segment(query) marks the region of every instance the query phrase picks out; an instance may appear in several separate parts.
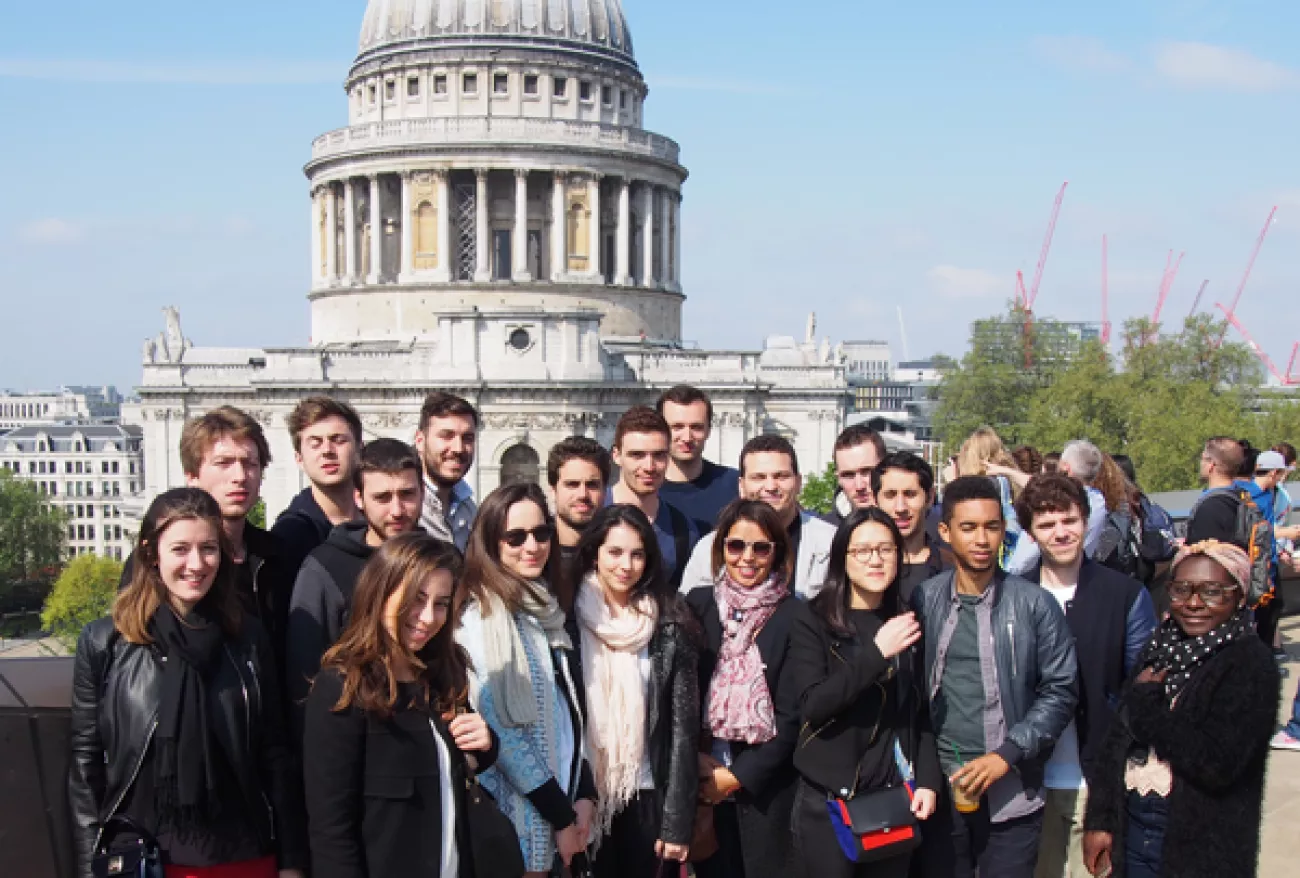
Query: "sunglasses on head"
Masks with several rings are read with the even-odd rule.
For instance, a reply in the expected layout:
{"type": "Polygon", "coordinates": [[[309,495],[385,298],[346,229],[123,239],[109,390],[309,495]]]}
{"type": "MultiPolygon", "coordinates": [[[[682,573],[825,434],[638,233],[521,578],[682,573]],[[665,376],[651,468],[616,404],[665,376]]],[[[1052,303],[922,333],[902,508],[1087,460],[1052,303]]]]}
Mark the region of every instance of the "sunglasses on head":
{"type": "Polygon", "coordinates": [[[774,551],[774,542],[763,540],[750,542],[737,538],[728,538],[723,543],[724,549],[729,556],[739,558],[745,554],[746,549],[751,549],[756,559],[765,559],[771,557],[774,551]]]}
{"type": "Polygon", "coordinates": [[[517,529],[507,530],[502,536],[502,541],[512,548],[520,548],[524,546],[531,534],[538,544],[545,544],[550,542],[554,535],[554,528],[549,525],[541,525],[529,530],[523,529],[517,529]]]}

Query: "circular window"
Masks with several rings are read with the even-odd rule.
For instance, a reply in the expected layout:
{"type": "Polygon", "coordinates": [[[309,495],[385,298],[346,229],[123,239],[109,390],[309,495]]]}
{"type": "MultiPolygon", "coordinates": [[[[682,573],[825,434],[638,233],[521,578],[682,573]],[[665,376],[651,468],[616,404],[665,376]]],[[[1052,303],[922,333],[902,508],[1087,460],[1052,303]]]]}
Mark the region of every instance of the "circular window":
{"type": "Polygon", "coordinates": [[[524,351],[528,349],[532,342],[530,333],[525,328],[517,328],[511,332],[509,339],[509,343],[512,348],[518,351],[524,351]]]}

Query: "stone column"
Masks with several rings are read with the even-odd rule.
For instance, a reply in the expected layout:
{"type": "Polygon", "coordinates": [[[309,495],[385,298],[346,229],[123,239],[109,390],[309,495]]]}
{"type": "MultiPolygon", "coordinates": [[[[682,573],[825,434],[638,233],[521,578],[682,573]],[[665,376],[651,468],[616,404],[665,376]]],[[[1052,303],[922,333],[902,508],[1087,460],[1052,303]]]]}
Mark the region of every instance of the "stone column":
{"type": "Polygon", "coordinates": [[[405,280],[414,272],[414,245],[411,194],[411,175],[409,171],[402,171],[401,176],[401,216],[400,223],[401,245],[401,260],[400,277],[405,280]]]}
{"type": "Polygon", "coordinates": [[[448,283],[452,281],[451,223],[450,204],[450,184],[448,171],[436,171],[438,208],[438,280],[448,283]]]}
{"type": "Polygon", "coordinates": [[[515,212],[512,247],[512,279],[517,282],[527,282],[533,280],[528,270],[527,253],[527,219],[528,170],[523,169],[515,169],[515,212]]]}
{"type": "Polygon", "coordinates": [[[552,219],[551,244],[551,281],[560,283],[567,271],[567,219],[565,205],[565,173],[557,171],[552,174],[552,219]]]}
{"type": "Polygon", "coordinates": [[[350,283],[354,284],[360,279],[357,244],[357,232],[354,188],[352,179],[344,180],[344,214],[346,278],[350,283]]]}
{"type": "Polygon", "coordinates": [[[590,236],[589,251],[590,255],[589,270],[591,277],[599,282],[602,275],[601,252],[602,246],[600,189],[601,175],[592,174],[589,183],[589,202],[591,214],[589,228],[590,236]]]}
{"type": "Polygon", "coordinates": [[[630,240],[630,180],[625,177],[620,180],[618,200],[618,214],[616,236],[616,265],[614,283],[621,286],[629,284],[630,240]]]}
{"type": "Polygon", "coordinates": [[[326,232],[328,237],[325,243],[326,249],[326,280],[329,285],[336,285],[338,281],[338,275],[337,252],[338,248],[337,233],[337,196],[334,188],[332,184],[326,186],[325,191],[327,200],[326,205],[326,232]]]}
{"type": "Polygon", "coordinates": [[[378,174],[369,176],[370,194],[370,272],[366,283],[373,284],[378,284],[382,274],[382,248],[383,238],[382,215],[380,204],[381,190],[378,174]]]}
{"type": "Polygon", "coordinates": [[[668,288],[671,282],[668,269],[669,261],[670,243],[669,234],[671,230],[670,217],[671,203],[670,205],[671,194],[669,190],[665,189],[660,192],[661,208],[660,212],[663,222],[663,227],[660,233],[660,239],[661,243],[659,264],[657,270],[658,286],[668,288]]]}
{"type": "Polygon", "coordinates": [[[316,288],[322,284],[320,258],[321,241],[320,220],[320,189],[313,189],[311,193],[311,207],[310,211],[311,223],[311,254],[310,266],[311,287],[316,288]]]}
{"type": "Polygon", "coordinates": [[[680,292],[681,288],[681,273],[682,251],[681,246],[682,232],[681,217],[682,195],[679,190],[673,199],[674,211],[672,264],[672,279],[673,289],[680,292]]]}
{"type": "Polygon", "coordinates": [[[474,281],[480,283],[491,281],[490,255],[491,249],[490,232],[488,170],[479,168],[476,172],[476,263],[474,281]]]}
{"type": "Polygon", "coordinates": [[[642,272],[641,284],[645,287],[654,287],[656,270],[653,247],[655,227],[655,187],[648,182],[643,184],[642,195],[643,206],[642,211],[643,216],[642,243],[643,249],[642,272]]]}

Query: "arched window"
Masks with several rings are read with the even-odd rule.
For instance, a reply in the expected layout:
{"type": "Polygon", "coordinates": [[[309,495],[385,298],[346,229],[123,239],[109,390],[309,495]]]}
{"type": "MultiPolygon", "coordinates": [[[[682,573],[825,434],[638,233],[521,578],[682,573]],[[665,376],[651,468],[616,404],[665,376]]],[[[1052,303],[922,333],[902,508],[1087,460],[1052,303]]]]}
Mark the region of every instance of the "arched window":
{"type": "Polygon", "coordinates": [[[512,447],[506,451],[502,457],[500,483],[504,485],[516,483],[529,482],[536,484],[540,483],[540,459],[538,453],[532,448],[524,443],[512,447]]]}

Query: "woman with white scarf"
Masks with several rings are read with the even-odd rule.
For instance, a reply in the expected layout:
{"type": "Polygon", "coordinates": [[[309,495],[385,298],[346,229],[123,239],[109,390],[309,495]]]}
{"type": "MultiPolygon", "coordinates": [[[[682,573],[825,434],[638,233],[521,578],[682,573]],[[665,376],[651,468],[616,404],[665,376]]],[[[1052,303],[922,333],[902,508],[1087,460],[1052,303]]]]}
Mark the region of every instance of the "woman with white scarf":
{"type": "Polygon", "coordinates": [[[583,751],[584,721],[580,704],[581,678],[563,613],[547,584],[555,530],[544,492],[534,483],[504,485],[486,498],[479,509],[467,550],[456,639],[470,656],[469,701],[500,739],[500,754],[494,766],[480,775],[480,781],[515,825],[530,878],[542,878],[552,870],[557,853],[565,866],[587,846],[596,795],[591,773],[583,751]]]}
{"type": "Polygon", "coordinates": [[[686,860],[696,810],[699,725],[698,678],[698,628],[682,600],[669,589],[653,528],[642,511],[627,504],[603,508],[585,530],[577,549],[574,570],[580,578],[570,630],[580,654],[588,716],[586,743],[598,794],[594,828],[595,841],[594,878],[653,878],[658,874],[676,874],[676,864],[686,860]]]}
{"type": "Polygon", "coordinates": [[[697,878],[785,878],[793,873],[791,818],[797,777],[792,761],[799,730],[799,695],[788,657],[791,629],[797,606],[788,586],[793,554],[789,537],[774,509],[762,501],[736,500],[721,512],[712,557],[714,586],[693,589],[686,601],[703,628],[705,644],[700,661],[700,685],[707,692],[702,709],[704,734],[700,758],[700,799],[713,807],[713,821],[719,849],[711,859],[696,864],[697,878]]]}

